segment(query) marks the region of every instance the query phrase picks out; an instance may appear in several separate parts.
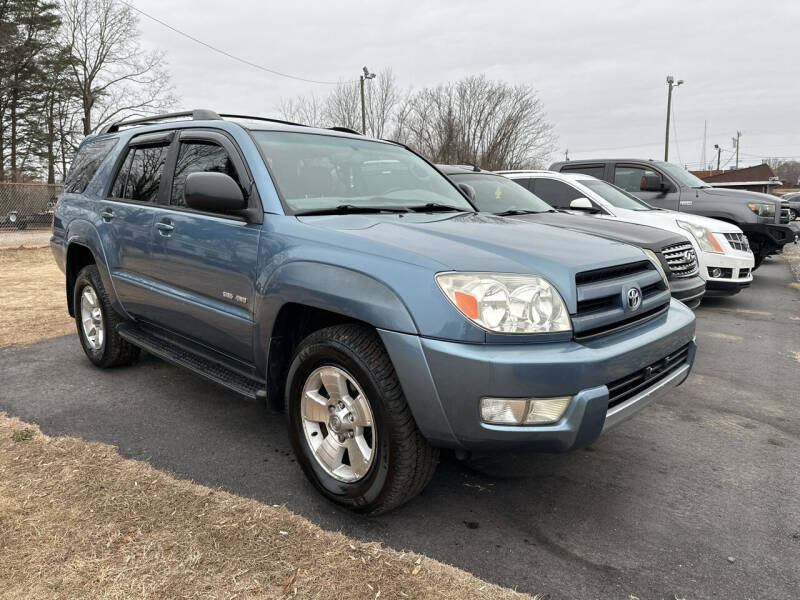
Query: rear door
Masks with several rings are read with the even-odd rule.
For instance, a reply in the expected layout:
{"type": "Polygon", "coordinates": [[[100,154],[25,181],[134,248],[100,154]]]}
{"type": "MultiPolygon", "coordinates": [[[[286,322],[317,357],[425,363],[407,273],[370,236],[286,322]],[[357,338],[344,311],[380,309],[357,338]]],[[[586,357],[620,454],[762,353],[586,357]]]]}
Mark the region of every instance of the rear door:
{"type": "Polygon", "coordinates": [[[653,206],[678,211],[679,207],[680,189],[670,178],[656,168],[634,163],[615,163],[613,169],[613,178],[611,182],[653,206]],[[658,175],[669,188],[664,192],[646,191],[641,189],[642,180],[644,175],[658,175]]]}
{"type": "Polygon", "coordinates": [[[164,179],[163,175],[169,146],[175,133],[167,131],[133,137],[126,150],[122,152],[115,166],[115,175],[105,191],[104,198],[99,204],[104,249],[108,254],[106,258],[118,297],[125,310],[134,317],[147,319],[153,316],[153,287],[156,274],[151,255],[151,239],[155,214],[164,179]]]}
{"type": "Polygon", "coordinates": [[[250,363],[253,359],[253,310],[260,229],[260,224],[249,223],[239,216],[196,211],[186,206],[184,196],[186,177],[193,172],[221,172],[229,175],[245,190],[255,194],[255,189],[241,183],[252,181],[235,143],[222,132],[199,130],[184,130],[173,146],[168,166],[169,188],[155,214],[152,249],[153,259],[158,266],[159,291],[157,324],[225,354],[250,363]]]}

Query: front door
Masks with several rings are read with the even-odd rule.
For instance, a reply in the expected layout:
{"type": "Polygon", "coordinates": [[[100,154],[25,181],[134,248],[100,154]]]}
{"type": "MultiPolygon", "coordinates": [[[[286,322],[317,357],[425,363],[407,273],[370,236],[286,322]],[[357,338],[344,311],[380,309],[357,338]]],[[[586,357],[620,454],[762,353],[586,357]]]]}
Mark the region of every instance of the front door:
{"type": "Polygon", "coordinates": [[[645,167],[644,165],[618,163],[614,165],[613,183],[651,205],[656,207],[678,211],[679,207],[680,189],[667,177],[662,173],[652,168],[645,167]],[[641,189],[643,175],[658,175],[669,188],[663,192],[646,191],[641,189]]]}
{"type": "Polygon", "coordinates": [[[184,190],[187,175],[196,172],[219,172],[228,174],[238,183],[249,180],[243,174],[244,166],[231,141],[220,133],[183,132],[168,166],[170,177],[168,193],[155,215],[152,248],[153,261],[158,264],[159,296],[156,323],[213,349],[249,363],[253,361],[253,308],[260,229],[260,225],[248,223],[240,217],[192,210],[185,205],[184,190]]]}

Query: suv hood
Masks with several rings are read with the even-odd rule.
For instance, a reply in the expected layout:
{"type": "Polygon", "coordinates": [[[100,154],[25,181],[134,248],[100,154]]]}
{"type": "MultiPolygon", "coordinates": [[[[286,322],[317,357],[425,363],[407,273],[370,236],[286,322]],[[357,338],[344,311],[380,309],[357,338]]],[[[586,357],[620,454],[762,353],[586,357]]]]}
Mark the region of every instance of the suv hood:
{"type": "MultiPolygon", "coordinates": [[[[391,260],[397,260],[425,267],[435,272],[444,270],[502,272],[537,274],[566,285],[574,281],[574,274],[581,271],[646,259],[640,249],[615,241],[549,226],[486,214],[470,213],[423,214],[405,213],[401,214],[368,214],[297,217],[300,224],[312,228],[325,228],[326,245],[333,245],[361,254],[377,254],[391,260]]],[[[304,237],[315,234],[305,231],[304,237]]]]}
{"type": "Polygon", "coordinates": [[[621,221],[600,219],[592,216],[577,215],[569,213],[541,213],[535,214],[515,216],[511,218],[539,224],[548,225],[576,232],[587,233],[607,239],[631,244],[659,252],[663,247],[686,242],[688,237],[660,228],[621,221]]]}

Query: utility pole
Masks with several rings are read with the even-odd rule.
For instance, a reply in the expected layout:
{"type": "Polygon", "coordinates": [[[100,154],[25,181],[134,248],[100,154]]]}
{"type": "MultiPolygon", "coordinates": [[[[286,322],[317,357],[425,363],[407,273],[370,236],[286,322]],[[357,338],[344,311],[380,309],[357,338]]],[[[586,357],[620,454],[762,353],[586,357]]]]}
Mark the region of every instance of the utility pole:
{"type": "Polygon", "coordinates": [[[731,139],[734,145],[736,153],[735,160],[735,169],[738,169],[739,165],[739,144],[741,135],[741,131],[737,131],[736,137],[731,139]]]}
{"type": "Polygon", "coordinates": [[[671,100],[673,91],[673,87],[681,86],[684,82],[682,79],[675,82],[673,75],[667,75],[666,82],[668,85],[668,96],[667,109],[666,122],[665,145],[664,159],[667,163],[669,154],[669,132],[671,108],[671,100]]]}
{"type": "Polygon", "coordinates": [[[360,92],[361,102],[362,124],[362,133],[366,136],[366,123],[365,100],[365,88],[364,90],[365,81],[376,77],[375,73],[370,73],[367,67],[365,65],[363,68],[363,73],[360,77],[360,92]]]}
{"type": "Polygon", "coordinates": [[[715,170],[719,171],[720,169],[720,159],[721,149],[719,145],[715,143],[714,148],[716,149],[717,153],[717,169],[715,170]]]}
{"type": "Polygon", "coordinates": [[[569,162],[568,161],[570,160],[569,157],[568,153],[569,151],[567,148],[565,151],[565,161],[569,162]]]}

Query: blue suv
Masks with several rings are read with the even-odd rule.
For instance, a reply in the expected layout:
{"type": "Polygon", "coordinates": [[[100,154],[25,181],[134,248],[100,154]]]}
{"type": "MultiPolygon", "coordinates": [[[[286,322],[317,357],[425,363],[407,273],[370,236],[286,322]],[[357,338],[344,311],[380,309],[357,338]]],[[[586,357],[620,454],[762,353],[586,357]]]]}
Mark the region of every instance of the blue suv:
{"type": "Polygon", "coordinates": [[[239,394],[286,410],[291,441],[302,469],[325,496],[353,509],[376,514],[397,506],[418,494],[433,476],[441,447],[463,456],[476,451],[523,449],[562,452],[581,447],[687,378],[695,356],[693,312],[672,298],[664,274],[641,249],[595,236],[476,212],[465,192],[424,159],[404,146],[340,129],[317,129],[273,120],[195,111],[116,123],[83,140],[54,213],[52,250],[66,276],[67,305],[86,355],[98,367],[132,364],[141,349],[190,370],[239,394]]]}

